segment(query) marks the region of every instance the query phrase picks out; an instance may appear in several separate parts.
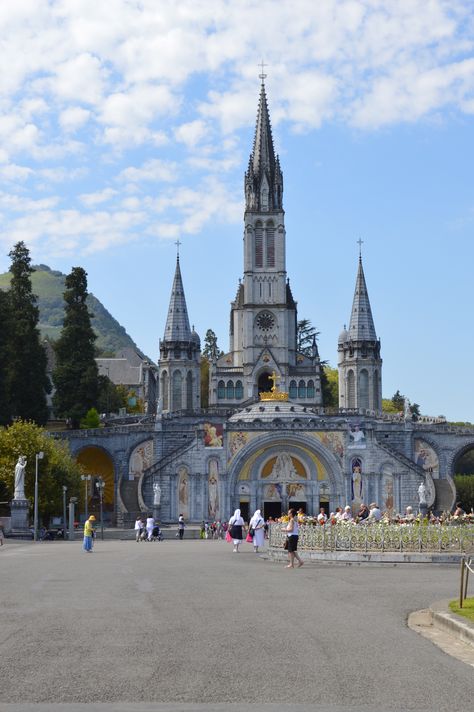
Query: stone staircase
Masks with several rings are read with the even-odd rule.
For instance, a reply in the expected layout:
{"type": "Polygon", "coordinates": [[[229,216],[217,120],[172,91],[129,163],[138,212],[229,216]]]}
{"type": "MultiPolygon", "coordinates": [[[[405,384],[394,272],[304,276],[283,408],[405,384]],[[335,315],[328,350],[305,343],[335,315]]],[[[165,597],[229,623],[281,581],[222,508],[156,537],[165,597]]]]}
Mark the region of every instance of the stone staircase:
{"type": "Polygon", "coordinates": [[[123,510],[117,514],[117,524],[119,527],[126,528],[133,525],[138,515],[142,514],[139,507],[138,496],[138,479],[131,480],[122,478],[119,485],[120,491],[120,496],[123,506],[123,510]]]}
{"type": "Polygon", "coordinates": [[[448,479],[433,479],[436,495],[434,505],[434,509],[436,513],[441,513],[444,511],[452,511],[455,504],[455,499],[456,497],[454,484],[450,478],[448,479]]]}
{"type": "Polygon", "coordinates": [[[390,446],[385,443],[381,442],[377,440],[377,445],[386,451],[401,462],[407,467],[414,471],[422,477],[425,478],[426,473],[424,472],[423,468],[416,464],[414,461],[407,457],[402,453],[390,446]]]}

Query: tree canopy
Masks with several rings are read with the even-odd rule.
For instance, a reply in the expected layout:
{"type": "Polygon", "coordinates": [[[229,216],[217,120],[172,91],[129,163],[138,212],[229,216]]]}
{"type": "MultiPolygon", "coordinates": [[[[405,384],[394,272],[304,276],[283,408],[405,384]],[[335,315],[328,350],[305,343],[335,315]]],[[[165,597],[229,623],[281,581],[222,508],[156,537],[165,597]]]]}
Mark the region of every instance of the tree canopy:
{"type": "Polygon", "coordinates": [[[10,427],[0,429],[0,486],[9,501],[14,497],[14,475],[15,465],[20,455],[25,455],[27,459],[25,478],[25,493],[32,510],[34,501],[35,457],[37,453],[44,452],[44,458],[39,460],[38,475],[39,489],[38,508],[44,522],[48,523],[51,516],[56,515],[60,516],[62,511],[63,486],[67,486],[67,498],[80,495],[80,476],[83,470],[71,457],[67,443],[53,438],[42,428],[31,422],[17,420],[10,427]]]}
{"type": "Polygon", "coordinates": [[[297,321],[297,335],[296,333],[297,342],[296,346],[298,352],[305,355],[311,359],[313,356],[313,344],[319,333],[316,328],[312,326],[311,321],[307,319],[297,321]]]}
{"type": "Polygon", "coordinates": [[[72,426],[76,428],[89,409],[96,406],[99,393],[98,368],[95,359],[95,344],[96,336],[91,325],[91,315],[87,306],[87,274],[83,268],[76,266],[66,278],[64,297],[66,303],[63,329],[55,347],[57,362],[53,375],[56,392],[53,399],[55,411],[59,416],[70,419],[72,426]]]}
{"type": "Polygon", "coordinates": [[[24,242],[19,241],[8,254],[12,260],[10,271],[12,275],[7,300],[2,298],[3,311],[8,310],[10,315],[7,319],[9,326],[3,355],[6,360],[4,375],[4,386],[8,404],[8,421],[17,418],[32,420],[39,424],[47,423],[48,416],[46,394],[51,391],[51,386],[47,373],[47,358],[46,353],[40,341],[40,333],[38,328],[39,312],[36,303],[36,296],[32,293],[31,277],[33,270],[28,250],[24,242]]]}

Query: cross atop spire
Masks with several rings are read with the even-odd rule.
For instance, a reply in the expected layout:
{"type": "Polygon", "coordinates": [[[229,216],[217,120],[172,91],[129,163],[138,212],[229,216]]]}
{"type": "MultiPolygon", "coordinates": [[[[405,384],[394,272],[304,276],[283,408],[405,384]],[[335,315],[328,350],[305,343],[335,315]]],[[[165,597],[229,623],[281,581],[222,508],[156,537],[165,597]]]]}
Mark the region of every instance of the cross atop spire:
{"type": "Polygon", "coordinates": [[[179,261],[179,248],[182,243],[180,242],[179,238],[175,241],[174,245],[175,244],[177,248],[177,258],[179,261]]]}
{"type": "Polygon", "coordinates": [[[266,80],[267,75],[264,71],[264,67],[269,66],[262,60],[260,64],[257,66],[261,67],[261,72],[259,75],[259,77],[262,81],[262,86],[264,83],[265,78],[266,80]]]}
{"type": "Polygon", "coordinates": [[[358,239],[357,243],[359,246],[359,257],[360,259],[362,255],[361,253],[362,245],[364,242],[359,236],[359,241],[358,239]]]}

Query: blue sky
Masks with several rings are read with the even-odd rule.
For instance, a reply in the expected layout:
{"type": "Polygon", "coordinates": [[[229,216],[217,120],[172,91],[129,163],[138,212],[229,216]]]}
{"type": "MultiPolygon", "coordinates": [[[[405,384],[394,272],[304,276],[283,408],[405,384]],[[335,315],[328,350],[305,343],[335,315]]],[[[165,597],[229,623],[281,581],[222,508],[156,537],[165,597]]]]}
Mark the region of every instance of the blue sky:
{"type": "Polygon", "coordinates": [[[349,318],[357,267],[357,240],[362,237],[364,265],[377,333],[382,342],[384,396],[398,390],[420,403],[423,413],[474,422],[472,283],[474,212],[474,10],[469,0],[291,0],[250,2],[141,0],[57,0],[21,0],[0,4],[0,33],[5,70],[0,77],[0,270],[9,268],[9,247],[22,238],[35,260],[66,272],[79,264],[88,271],[90,288],[151,358],[156,359],[165,321],[175,263],[177,237],[181,242],[181,263],[190,319],[202,338],[209,327],[217,333],[221,347],[227,349],[229,308],[242,273],[243,177],[252,143],[259,89],[259,61],[268,63],[266,84],[275,144],[283,168],[287,239],[287,268],[301,318],[309,318],[320,332],[320,356],[336,365],[338,334],[349,318]]]}

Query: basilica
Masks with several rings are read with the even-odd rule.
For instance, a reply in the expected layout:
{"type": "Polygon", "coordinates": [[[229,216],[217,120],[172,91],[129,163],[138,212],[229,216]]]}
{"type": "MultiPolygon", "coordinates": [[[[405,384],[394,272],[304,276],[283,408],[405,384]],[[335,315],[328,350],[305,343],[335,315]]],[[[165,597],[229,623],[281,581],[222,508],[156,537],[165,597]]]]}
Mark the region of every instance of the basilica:
{"type": "Polygon", "coordinates": [[[128,527],[140,512],[153,511],[162,523],[176,522],[181,513],[188,522],[227,518],[238,506],[246,519],[259,507],[266,516],[278,516],[290,506],[301,507],[310,514],[348,504],[355,510],[362,503],[376,502],[382,509],[402,512],[409,505],[418,507],[418,487],[425,484],[428,504],[437,510],[451,509],[456,497],[452,477],[458,459],[474,445],[473,430],[449,425],[440,418],[421,418],[414,423],[409,412],[394,415],[382,414],[382,370],[381,343],[376,333],[361,256],[355,266],[355,290],[348,325],[338,338],[339,409],[325,409],[321,384],[321,363],[315,338],[309,355],[297,351],[297,308],[286,270],[286,240],[282,167],[274,149],[265,85],[262,78],[253,146],[244,179],[245,193],[243,272],[230,307],[229,350],[221,356],[215,349],[209,368],[209,406],[201,408],[201,339],[191,328],[179,258],[176,263],[167,317],[159,347],[157,405],[153,415],[97,430],[66,433],[72,452],[90,473],[106,479],[105,500],[111,522],[128,527]]]}

